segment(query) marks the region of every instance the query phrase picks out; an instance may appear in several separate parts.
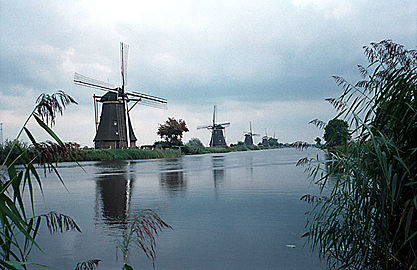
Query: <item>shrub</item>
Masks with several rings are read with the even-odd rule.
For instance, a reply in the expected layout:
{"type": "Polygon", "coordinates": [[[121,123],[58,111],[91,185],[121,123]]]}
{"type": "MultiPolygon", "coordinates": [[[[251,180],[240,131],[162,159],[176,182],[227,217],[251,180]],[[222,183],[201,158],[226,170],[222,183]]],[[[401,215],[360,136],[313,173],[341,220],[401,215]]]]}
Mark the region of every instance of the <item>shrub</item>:
{"type": "Polygon", "coordinates": [[[202,154],[206,152],[205,147],[201,141],[197,138],[191,138],[185,145],[185,151],[188,155],[188,153],[193,154],[202,154]]]}

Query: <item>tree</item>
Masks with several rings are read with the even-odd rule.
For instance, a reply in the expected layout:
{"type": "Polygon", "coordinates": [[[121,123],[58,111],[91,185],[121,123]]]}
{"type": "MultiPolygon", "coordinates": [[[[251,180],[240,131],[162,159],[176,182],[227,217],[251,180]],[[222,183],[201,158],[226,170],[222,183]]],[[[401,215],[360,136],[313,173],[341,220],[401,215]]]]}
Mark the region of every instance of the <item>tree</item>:
{"type": "Polygon", "coordinates": [[[278,139],[276,138],[270,137],[269,139],[268,137],[268,142],[269,146],[274,147],[278,146],[278,139]]]}
{"type": "Polygon", "coordinates": [[[317,248],[319,253],[332,268],[347,269],[417,269],[417,263],[417,127],[417,54],[415,50],[408,50],[388,39],[363,48],[370,64],[367,67],[358,66],[363,79],[353,85],[340,77],[334,77],[339,85],[345,90],[340,97],[327,99],[339,112],[339,116],[345,117],[351,124],[356,138],[343,149],[328,147],[329,161],[303,159],[309,166],[312,181],[320,185],[322,193],[318,195],[304,195],[302,199],[314,204],[306,224],[309,231],[305,234],[313,248],[317,248]]]}
{"type": "Polygon", "coordinates": [[[205,152],[205,147],[201,141],[197,138],[192,138],[185,144],[186,150],[189,153],[196,154],[200,154],[205,152]]]}
{"type": "Polygon", "coordinates": [[[325,128],[324,138],[328,146],[333,146],[346,144],[347,142],[351,137],[349,133],[348,127],[349,127],[348,123],[346,121],[338,119],[331,119],[325,128]]]}
{"type": "Polygon", "coordinates": [[[316,137],[315,140],[317,146],[320,146],[321,144],[321,139],[318,137],[316,137]]]}
{"type": "Polygon", "coordinates": [[[178,146],[183,145],[182,140],[183,133],[189,131],[184,120],[180,119],[178,121],[174,118],[168,118],[168,120],[164,123],[166,124],[160,124],[157,133],[160,137],[166,141],[169,145],[174,146],[178,146]]]}

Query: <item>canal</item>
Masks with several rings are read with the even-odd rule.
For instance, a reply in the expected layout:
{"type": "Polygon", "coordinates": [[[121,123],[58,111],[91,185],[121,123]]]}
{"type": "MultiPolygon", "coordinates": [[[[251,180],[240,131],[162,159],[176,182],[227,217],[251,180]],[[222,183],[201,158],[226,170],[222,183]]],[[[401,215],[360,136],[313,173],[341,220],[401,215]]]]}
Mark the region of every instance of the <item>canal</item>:
{"type": "MultiPolygon", "coordinates": [[[[68,191],[53,174],[49,174],[43,179],[44,197],[37,192],[35,200],[37,213],[45,213],[53,210],[71,216],[82,229],[82,233],[69,232],[50,235],[45,225],[41,229],[41,233],[37,239],[44,253],[34,249],[31,255],[31,261],[48,265],[52,269],[74,269],[77,262],[93,259],[101,259],[98,269],[121,269],[123,259],[117,243],[121,240],[126,223],[139,209],[152,209],[172,226],[174,230],[165,230],[158,236],[155,269],[322,269],[326,267],[307,246],[303,247],[305,239],[300,237],[305,231],[305,213],[311,206],[298,199],[304,194],[317,192],[318,188],[309,182],[303,168],[294,166],[300,158],[320,154],[315,148],[301,151],[290,148],[270,150],[186,156],[181,158],[131,161],[82,162],[83,170],[71,163],[60,164],[60,171],[68,191]]],[[[152,269],[152,263],[140,249],[132,246],[128,260],[135,269],[152,269]]],[[[39,269],[33,265],[29,269],[39,269]]]]}

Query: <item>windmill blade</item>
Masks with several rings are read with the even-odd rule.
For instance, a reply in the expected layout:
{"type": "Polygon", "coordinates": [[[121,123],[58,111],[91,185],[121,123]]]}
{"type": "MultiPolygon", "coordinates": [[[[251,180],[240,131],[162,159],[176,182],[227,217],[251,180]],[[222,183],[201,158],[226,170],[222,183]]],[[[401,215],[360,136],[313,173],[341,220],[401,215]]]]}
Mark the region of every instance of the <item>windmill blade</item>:
{"type": "Polygon", "coordinates": [[[252,134],[252,136],[260,136],[260,134],[252,134]]]}
{"type": "Polygon", "coordinates": [[[226,122],[226,123],[217,124],[217,126],[224,126],[225,127],[230,125],[230,122],[226,122]]]}
{"type": "Polygon", "coordinates": [[[146,99],[152,101],[162,103],[167,103],[167,101],[166,99],[153,96],[137,92],[131,91],[133,92],[126,92],[126,94],[132,96],[137,97],[142,99],[146,99]]]}
{"type": "Polygon", "coordinates": [[[120,49],[121,67],[121,72],[122,86],[122,90],[127,84],[127,69],[128,53],[129,45],[122,42],[120,44],[120,49]]]}
{"type": "Polygon", "coordinates": [[[137,99],[133,98],[134,99],[130,98],[129,101],[135,101],[139,102],[136,104],[139,105],[146,106],[161,109],[167,109],[167,103],[156,102],[152,100],[143,99],[141,98],[137,99]]]}
{"type": "Polygon", "coordinates": [[[75,72],[74,75],[74,83],[80,85],[88,87],[95,88],[100,90],[113,92],[117,93],[118,92],[115,87],[115,86],[109,83],[103,82],[80,74],[75,72]]]}
{"type": "Polygon", "coordinates": [[[211,129],[214,127],[210,125],[205,125],[207,126],[199,126],[197,127],[198,131],[200,129],[211,129]]]}
{"type": "Polygon", "coordinates": [[[215,126],[216,111],[216,105],[214,105],[213,116],[213,126],[215,126]]]}

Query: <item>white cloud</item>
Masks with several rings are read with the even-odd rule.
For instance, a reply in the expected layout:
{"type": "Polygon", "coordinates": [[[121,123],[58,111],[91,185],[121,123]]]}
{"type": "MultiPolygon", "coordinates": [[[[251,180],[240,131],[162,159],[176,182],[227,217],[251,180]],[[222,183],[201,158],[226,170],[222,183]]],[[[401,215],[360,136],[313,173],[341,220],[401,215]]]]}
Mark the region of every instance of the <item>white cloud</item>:
{"type": "Polygon", "coordinates": [[[340,0],[336,1],[330,0],[292,0],[293,4],[297,7],[306,9],[307,8],[312,8],[317,11],[322,12],[326,18],[333,19],[345,19],[355,15],[357,8],[353,1],[345,0],[340,0]]]}

